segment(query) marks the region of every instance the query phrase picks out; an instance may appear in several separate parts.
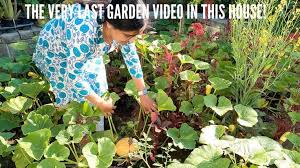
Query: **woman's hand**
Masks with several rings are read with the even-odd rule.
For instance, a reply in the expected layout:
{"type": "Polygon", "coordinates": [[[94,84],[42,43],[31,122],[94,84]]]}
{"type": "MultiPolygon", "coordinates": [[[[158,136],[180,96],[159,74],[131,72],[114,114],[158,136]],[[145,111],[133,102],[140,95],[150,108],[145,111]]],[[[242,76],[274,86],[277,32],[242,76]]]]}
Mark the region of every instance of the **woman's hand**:
{"type": "Polygon", "coordinates": [[[97,104],[97,108],[98,108],[103,112],[105,117],[111,116],[114,112],[114,111],[116,108],[117,107],[113,105],[113,102],[111,98],[110,98],[107,100],[98,102],[97,104]]]}
{"type": "Polygon", "coordinates": [[[157,106],[155,102],[147,95],[143,95],[141,96],[140,97],[140,104],[146,113],[153,112],[157,113],[158,112],[157,110],[157,106]]]}

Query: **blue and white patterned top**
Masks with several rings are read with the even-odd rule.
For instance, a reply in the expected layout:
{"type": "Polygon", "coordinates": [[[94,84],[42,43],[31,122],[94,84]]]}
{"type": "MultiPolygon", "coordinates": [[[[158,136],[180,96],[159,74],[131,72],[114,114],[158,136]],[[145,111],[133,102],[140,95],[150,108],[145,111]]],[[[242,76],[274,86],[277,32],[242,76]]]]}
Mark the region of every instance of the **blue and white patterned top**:
{"type": "MultiPolygon", "coordinates": [[[[113,51],[117,46],[115,42],[110,46],[109,44],[105,43],[102,34],[102,25],[98,24],[94,13],[90,10],[90,15],[87,15],[85,19],[80,19],[85,9],[79,4],[75,4],[72,8],[73,12],[70,12],[70,9],[67,10],[67,17],[61,18],[55,18],[49,21],[44,27],[39,36],[35,51],[33,55],[33,60],[38,68],[50,82],[51,90],[55,96],[55,106],[62,106],[71,101],[76,101],[80,102],[84,101],[86,96],[93,92],[100,96],[108,89],[105,66],[103,59],[103,55],[113,51]]],[[[129,72],[132,77],[143,78],[143,74],[136,48],[134,43],[129,43],[120,47],[121,52],[126,65],[129,72]]]]}

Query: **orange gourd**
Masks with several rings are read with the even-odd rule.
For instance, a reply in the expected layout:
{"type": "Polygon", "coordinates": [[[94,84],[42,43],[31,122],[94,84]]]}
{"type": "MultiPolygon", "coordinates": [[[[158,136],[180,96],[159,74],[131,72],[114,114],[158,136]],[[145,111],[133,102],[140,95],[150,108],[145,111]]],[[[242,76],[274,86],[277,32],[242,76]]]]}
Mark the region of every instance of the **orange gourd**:
{"type": "Polygon", "coordinates": [[[116,152],[118,156],[123,157],[128,157],[128,154],[131,153],[138,151],[138,147],[137,140],[133,138],[123,138],[117,142],[116,147],[116,152]]]}

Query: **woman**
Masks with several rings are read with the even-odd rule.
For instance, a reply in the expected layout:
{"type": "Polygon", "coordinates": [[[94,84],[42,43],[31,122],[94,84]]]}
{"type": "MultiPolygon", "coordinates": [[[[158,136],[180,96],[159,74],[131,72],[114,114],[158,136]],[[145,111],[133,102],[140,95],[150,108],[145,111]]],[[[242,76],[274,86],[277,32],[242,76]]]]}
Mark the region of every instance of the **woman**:
{"type": "MultiPolygon", "coordinates": [[[[87,100],[101,110],[107,116],[114,112],[115,107],[112,103],[112,100],[105,101],[101,97],[108,89],[105,66],[103,60],[103,56],[119,47],[126,65],[129,72],[132,77],[139,92],[140,104],[146,112],[157,112],[157,107],[155,103],[147,94],[143,78],[143,74],[135,45],[133,42],[136,35],[142,33],[146,26],[147,20],[141,19],[119,20],[108,19],[105,11],[103,17],[97,17],[97,14],[91,11],[83,20],[84,8],[82,4],[76,3],[72,8],[72,10],[68,9],[66,13],[66,17],[59,18],[55,18],[48,22],[40,33],[33,59],[36,65],[49,81],[51,86],[51,89],[55,96],[55,106],[60,107],[65,105],[71,101],[75,101],[82,102],[87,100]]],[[[122,4],[143,4],[142,0],[112,0],[111,3],[114,6],[122,4]]]]}

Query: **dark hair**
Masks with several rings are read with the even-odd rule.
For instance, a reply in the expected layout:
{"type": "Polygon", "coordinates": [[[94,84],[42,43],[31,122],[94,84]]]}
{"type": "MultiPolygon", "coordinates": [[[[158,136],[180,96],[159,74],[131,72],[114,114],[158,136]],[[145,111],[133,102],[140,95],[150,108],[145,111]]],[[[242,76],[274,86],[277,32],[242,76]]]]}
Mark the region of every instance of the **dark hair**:
{"type": "MultiPolygon", "coordinates": [[[[139,30],[145,26],[147,25],[148,21],[146,18],[136,19],[138,18],[130,19],[112,19],[108,18],[107,10],[105,10],[103,15],[104,21],[103,19],[104,23],[106,21],[110,23],[114,28],[124,31],[134,31],[139,30]]],[[[130,4],[136,5],[139,4],[143,4],[145,3],[141,0],[113,0],[109,3],[113,6],[113,11],[115,10],[117,5],[121,6],[123,4],[129,5],[130,4]]],[[[123,12],[121,7],[120,10],[121,13],[125,12],[124,10],[123,12]]],[[[127,11],[127,15],[129,15],[128,9],[127,11]]]]}

